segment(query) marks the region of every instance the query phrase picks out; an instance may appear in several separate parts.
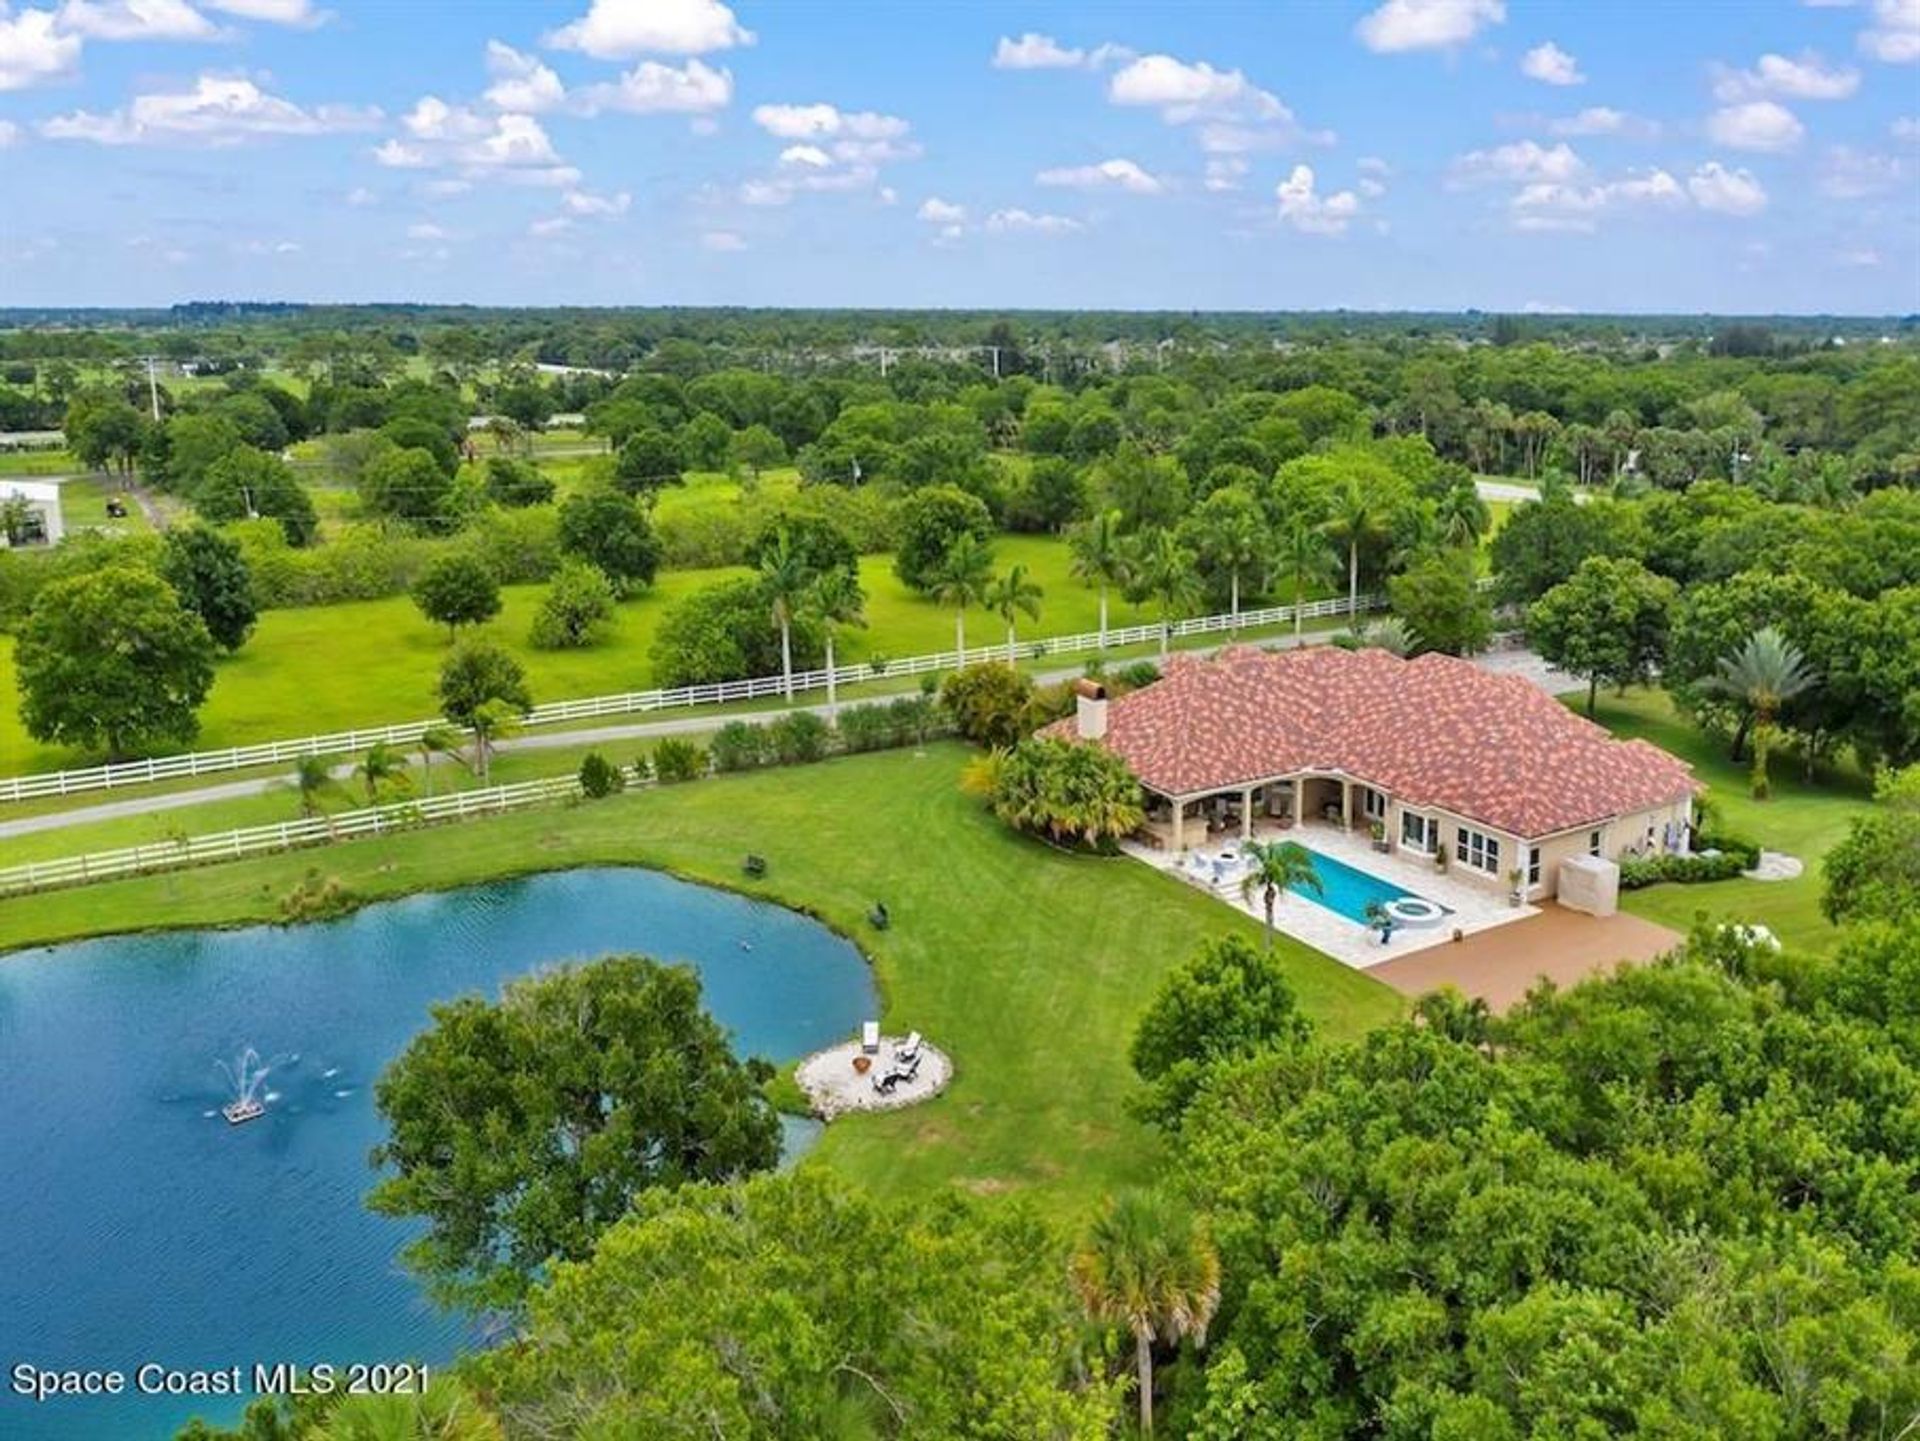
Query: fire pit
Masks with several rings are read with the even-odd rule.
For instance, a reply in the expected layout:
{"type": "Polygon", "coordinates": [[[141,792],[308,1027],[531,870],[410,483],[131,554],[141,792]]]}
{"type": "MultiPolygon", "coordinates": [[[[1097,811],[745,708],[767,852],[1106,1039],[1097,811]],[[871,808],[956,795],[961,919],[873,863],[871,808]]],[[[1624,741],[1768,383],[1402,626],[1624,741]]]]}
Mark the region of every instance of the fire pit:
{"type": "Polygon", "coordinates": [[[864,1054],[860,1054],[853,1057],[852,1066],[857,1075],[866,1075],[872,1066],[872,1058],[864,1054]]]}

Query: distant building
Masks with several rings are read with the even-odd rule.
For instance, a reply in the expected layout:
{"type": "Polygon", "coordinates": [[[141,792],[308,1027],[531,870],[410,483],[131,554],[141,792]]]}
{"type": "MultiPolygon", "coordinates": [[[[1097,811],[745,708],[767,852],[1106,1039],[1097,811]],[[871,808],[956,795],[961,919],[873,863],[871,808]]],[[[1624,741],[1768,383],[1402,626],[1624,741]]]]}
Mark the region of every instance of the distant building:
{"type": "MultiPolygon", "coordinates": [[[[0,504],[19,499],[25,500],[32,513],[29,532],[20,537],[18,544],[57,544],[65,533],[60,484],[54,481],[20,479],[0,477],[0,504]]],[[[0,549],[14,544],[4,529],[0,529],[0,549]]]]}

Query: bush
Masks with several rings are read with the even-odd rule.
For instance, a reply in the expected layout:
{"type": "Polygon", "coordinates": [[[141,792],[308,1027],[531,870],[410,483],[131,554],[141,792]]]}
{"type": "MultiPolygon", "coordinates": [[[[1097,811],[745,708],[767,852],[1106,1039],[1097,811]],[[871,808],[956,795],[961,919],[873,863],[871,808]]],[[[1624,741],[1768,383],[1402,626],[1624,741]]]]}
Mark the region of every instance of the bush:
{"type": "Polygon", "coordinates": [[[582,759],[578,775],[582,791],[588,799],[600,799],[620,792],[625,788],[626,780],[622,770],[597,752],[590,752],[582,759]]]}
{"type": "Polygon", "coordinates": [[[836,522],[818,514],[775,512],[762,519],[746,551],[744,563],[756,569],[760,568],[782,532],[787,535],[789,547],[809,572],[817,575],[837,568],[857,575],[858,554],[851,540],[836,522]]]}
{"type": "Polygon", "coordinates": [[[551,502],[555,493],[555,483],[529,461],[508,457],[492,457],[486,463],[486,490],[490,499],[505,507],[518,508],[551,502]]]}
{"type": "Polygon", "coordinates": [[[1162,674],[1154,661],[1140,660],[1121,667],[1114,675],[1119,693],[1141,689],[1158,681],[1162,674]]]}
{"type": "Polygon", "coordinates": [[[939,701],[963,738],[992,749],[1014,745],[1031,730],[1029,710],[1033,700],[1033,682],[1025,674],[995,661],[972,665],[948,676],[940,687],[939,701]]]}
{"type": "Polygon", "coordinates": [[[576,649],[592,646],[603,636],[616,605],[613,584],[595,566],[571,560],[562,567],[543,597],[530,629],[529,641],[537,649],[576,649]]]}
{"type": "Polygon", "coordinates": [[[646,512],[638,503],[615,490],[593,490],[571,496],[559,509],[559,540],[563,551],[597,566],[622,594],[650,585],[659,567],[661,548],[646,512]]]}
{"type": "Polygon", "coordinates": [[[922,743],[935,731],[938,723],[938,712],[934,701],[926,695],[900,697],[888,705],[888,714],[896,735],[895,744],[922,743]]]}
{"type": "Polygon", "coordinates": [[[502,604],[498,582],[483,562],[469,553],[451,552],[436,557],[416,581],[412,589],[413,599],[424,616],[433,622],[447,626],[450,640],[460,626],[479,624],[498,614],[502,604]]]}
{"type": "Polygon", "coordinates": [[[794,711],[781,717],[768,726],[768,736],[776,758],[781,764],[798,764],[816,762],[825,756],[831,729],[819,715],[806,711],[794,711]]]}
{"type": "Polygon", "coordinates": [[[359,895],[347,886],[336,876],[323,877],[316,868],[310,868],[303,879],[280,900],[278,908],[283,921],[296,923],[335,918],[356,908],[361,902],[359,895]]]}
{"type": "Polygon", "coordinates": [[[914,493],[901,503],[895,569],[900,580],[912,589],[926,591],[934,575],[959,535],[970,532],[984,545],[992,540],[995,526],[987,505],[977,497],[952,486],[933,486],[914,493]]]}
{"type": "Polygon", "coordinates": [[[737,506],[688,509],[657,518],[655,523],[664,567],[671,569],[702,569],[745,564],[749,537],[749,523],[737,506]]]}
{"type": "Polygon", "coordinates": [[[707,757],[705,752],[693,742],[677,737],[668,737],[661,740],[655,748],[652,758],[653,773],[661,783],[674,783],[695,780],[705,771],[707,757]]]}
{"type": "Polygon", "coordinates": [[[1732,879],[1751,866],[1756,857],[1749,853],[1723,850],[1715,856],[1666,854],[1643,858],[1623,858],[1620,862],[1620,886],[1627,891],[1662,882],[1697,883],[1732,879]]]}
{"type": "Polygon", "coordinates": [[[901,743],[899,728],[887,706],[880,704],[868,704],[844,708],[835,722],[843,745],[850,754],[881,750],[901,743]]]}
{"type": "Polygon", "coordinates": [[[726,772],[746,770],[762,765],[771,749],[768,733],[756,724],[742,720],[733,720],[721,727],[710,742],[710,753],[715,770],[726,772]]]}
{"type": "MultiPolygon", "coordinates": [[[[781,667],[780,636],[759,581],[745,577],[708,586],[682,599],[662,618],[650,651],[656,683],[664,687],[704,684],[777,674],[781,667]]],[[[797,618],[791,627],[795,671],[805,670],[821,664],[823,647],[818,628],[809,621],[797,618]]]]}

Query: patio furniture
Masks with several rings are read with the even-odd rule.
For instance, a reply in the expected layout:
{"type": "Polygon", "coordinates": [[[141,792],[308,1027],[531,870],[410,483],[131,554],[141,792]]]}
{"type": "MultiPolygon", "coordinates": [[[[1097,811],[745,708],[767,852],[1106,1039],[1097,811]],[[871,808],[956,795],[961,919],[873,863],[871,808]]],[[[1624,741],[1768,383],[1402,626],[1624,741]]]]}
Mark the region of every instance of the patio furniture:
{"type": "Polygon", "coordinates": [[[922,1034],[917,1031],[910,1032],[906,1041],[895,1047],[895,1061],[902,1064],[916,1062],[922,1045],[922,1034]]]}
{"type": "Polygon", "coordinates": [[[878,1021],[867,1021],[862,1023],[861,1038],[861,1052],[869,1056],[877,1054],[880,1048],[880,1029],[878,1021]]]}

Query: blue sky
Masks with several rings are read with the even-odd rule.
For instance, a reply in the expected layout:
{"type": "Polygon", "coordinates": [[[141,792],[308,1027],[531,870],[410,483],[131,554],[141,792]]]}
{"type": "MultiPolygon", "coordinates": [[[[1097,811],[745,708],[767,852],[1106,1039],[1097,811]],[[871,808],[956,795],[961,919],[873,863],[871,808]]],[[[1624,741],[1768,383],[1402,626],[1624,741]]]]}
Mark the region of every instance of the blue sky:
{"type": "Polygon", "coordinates": [[[1556,4],[1517,0],[1327,0],[1313,4],[721,4],[714,0],[578,0],[477,4],[286,0],[0,0],[0,305],[153,304],[208,297],[525,303],[1912,312],[1920,309],[1920,1],[1556,4]]]}

